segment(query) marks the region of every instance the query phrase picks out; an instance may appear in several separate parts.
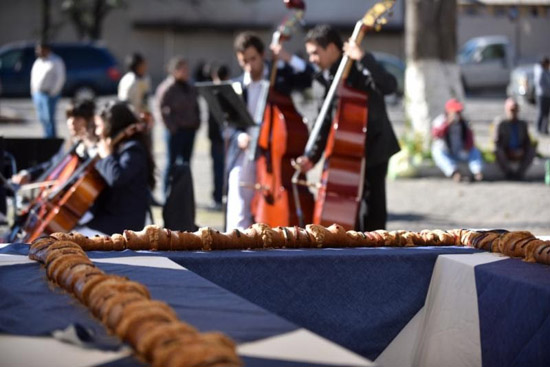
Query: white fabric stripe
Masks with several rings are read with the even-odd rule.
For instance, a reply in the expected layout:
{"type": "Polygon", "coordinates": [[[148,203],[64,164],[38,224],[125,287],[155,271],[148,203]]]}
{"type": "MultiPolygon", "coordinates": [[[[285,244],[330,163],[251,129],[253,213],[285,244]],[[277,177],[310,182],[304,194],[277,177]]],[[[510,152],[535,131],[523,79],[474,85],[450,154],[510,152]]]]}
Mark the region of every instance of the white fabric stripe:
{"type": "Polygon", "coordinates": [[[132,354],[128,347],[116,352],[111,352],[92,349],[87,349],[58,341],[50,337],[29,337],[0,335],[0,367],[26,367],[45,366],[68,367],[80,367],[95,366],[126,357],[132,354]]]}
{"type": "Polygon", "coordinates": [[[33,263],[34,261],[29,259],[28,256],[21,255],[1,254],[0,255],[0,266],[11,265],[24,264],[29,263],[33,263]]]}
{"type": "Polygon", "coordinates": [[[398,366],[402,367],[423,366],[481,366],[481,355],[479,329],[477,297],[474,268],[476,266],[506,259],[503,255],[491,253],[478,253],[472,254],[440,255],[436,262],[427,296],[425,305],[411,320],[375,361],[379,366],[398,366]]]}
{"type": "Polygon", "coordinates": [[[320,363],[351,366],[375,366],[374,363],[340,346],[305,329],[301,329],[291,332],[257,341],[239,345],[237,349],[239,355],[252,357],[269,358],[307,363],[320,363]]]}
{"type": "Polygon", "coordinates": [[[505,259],[505,257],[489,253],[483,253],[463,256],[459,255],[442,255],[437,259],[426,301],[425,320],[419,332],[417,348],[412,366],[435,367],[447,365],[454,366],[469,366],[476,367],[481,366],[481,355],[478,306],[474,267],[478,265],[505,259]]]}
{"type": "Polygon", "coordinates": [[[377,366],[384,367],[411,367],[414,356],[418,333],[424,318],[425,307],[422,307],[417,313],[384,350],[375,360],[377,366]]]}
{"type": "Polygon", "coordinates": [[[159,268],[182,270],[188,270],[180,265],[165,257],[155,256],[131,256],[129,257],[107,258],[92,258],[93,262],[116,264],[120,264],[138,266],[152,267],[159,268]]]}

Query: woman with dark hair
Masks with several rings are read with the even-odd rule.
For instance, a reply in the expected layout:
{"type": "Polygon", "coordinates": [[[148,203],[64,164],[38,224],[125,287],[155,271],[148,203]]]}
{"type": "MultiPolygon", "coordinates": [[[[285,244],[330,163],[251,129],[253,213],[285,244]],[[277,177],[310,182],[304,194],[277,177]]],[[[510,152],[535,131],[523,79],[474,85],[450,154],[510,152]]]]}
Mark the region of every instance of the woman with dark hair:
{"type": "MultiPolygon", "coordinates": [[[[154,187],[155,183],[153,158],[146,142],[146,130],[126,102],[117,101],[107,103],[96,117],[96,127],[95,132],[99,139],[97,146],[97,150],[100,160],[95,164],[95,168],[107,184],[95,202],[91,210],[94,218],[85,224],[96,233],[100,232],[106,234],[121,233],[126,229],[139,230],[144,227],[151,196],[151,191],[154,187]]],[[[82,231],[82,228],[76,230],[82,231]]]]}
{"type": "Polygon", "coordinates": [[[127,72],[121,79],[118,86],[118,99],[122,101],[127,101],[132,107],[137,115],[150,112],[149,111],[147,100],[151,90],[151,82],[149,77],[147,74],[147,63],[144,57],[139,53],[134,53],[127,56],[126,61],[127,72]]]}

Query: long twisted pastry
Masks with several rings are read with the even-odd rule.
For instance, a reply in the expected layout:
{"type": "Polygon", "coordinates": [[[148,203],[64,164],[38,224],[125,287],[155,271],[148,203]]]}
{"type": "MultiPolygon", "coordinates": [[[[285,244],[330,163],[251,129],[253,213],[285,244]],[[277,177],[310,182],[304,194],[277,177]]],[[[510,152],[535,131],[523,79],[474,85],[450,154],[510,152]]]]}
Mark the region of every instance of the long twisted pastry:
{"type": "MultiPolygon", "coordinates": [[[[82,303],[113,333],[130,344],[141,358],[155,366],[235,367],[243,366],[235,350],[235,344],[223,334],[215,332],[199,333],[194,327],[179,320],[174,310],[164,302],[152,300],[148,289],[143,285],[120,276],[106,274],[92,263],[80,245],[68,240],[58,240],[53,237],[46,237],[34,241],[29,251],[29,257],[44,264],[46,268],[48,279],[71,293],[82,303]]],[[[109,246],[113,248],[122,249],[126,247],[127,242],[119,237],[92,241],[74,233],[72,237],[89,244],[95,248],[109,246]]],[[[147,233],[155,238],[157,246],[162,243],[161,236],[155,237],[149,228],[147,233]]],[[[137,241],[142,247],[144,243],[137,241]]]]}
{"type": "Polygon", "coordinates": [[[494,252],[499,252],[512,257],[521,257],[531,262],[550,264],[550,242],[540,240],[527,231],[518,231],[510,232],[503,230],[480,231],[461,229],[447,230],[424,230],[420,232],[380,230],[369,232],[345,231],[343,227],[335,224],[328,227],[313,224],[307,225],[305,229],[298,227],[278,227],[272,228],[267,225],[258,223],[243,231],[235,230],[225,233],[206,227],[201,228],[195,232],[187,232],[173,231],[156,226],[148,226],[138,232],[127,230],[122,234],[115,234],[111,236],[98,236],[89,238],[77,233],[55,233],[51,235],[55,239],[75,242],[85,250],[101,250],[105,251],[129,249],[136,250],[168,251],[189,250],[201,250],[205,251],[235,249],[287,248],[356,247],[372,247],[389,246],[393,247],[410,246],[467,246],[494,252]]]}

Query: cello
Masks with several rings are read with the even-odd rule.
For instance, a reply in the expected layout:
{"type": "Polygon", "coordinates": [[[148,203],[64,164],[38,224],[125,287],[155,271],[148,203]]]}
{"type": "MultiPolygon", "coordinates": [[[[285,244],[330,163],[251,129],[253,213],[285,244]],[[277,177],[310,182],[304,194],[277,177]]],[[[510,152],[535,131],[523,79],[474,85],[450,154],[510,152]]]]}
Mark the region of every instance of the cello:
{"type": "Polygon", "coordinates": [[[12,227],[8,240],[11,242],[15,241],[22,231],[26,232],[28,228],[46,213],[45,203],[50,193],[63,186],[76,170],[82,162],[82,160],[77,153],[77,149],[83,142],[79,139],[69,150],[69,151],[55,162],[40,177],[36,179],[34,183],[22,185],[17,191],[31,187],[38,187],[39,191],[32,201],[17,216],[12,227]]]}
{"type": "MultiPolygon", "coordinates": [[[[100,158],[97,153],[95,156],[90,158],[86,163],[82,164],[69,180],[65,186],[50,194],[46,202],[47,214],[36,223],[25,235],[25,240],[30,243],[44,233],[65,232],[72,230],[77,225],[79,220],[90,208],[103,189],[105,188],[106,183],[95,168],[95,164],[100,158]]],[[[147,130],[149,121],[144,120],[128,126],[116,136],[113,139],[111,145],[115,147],[124,140],[139,132],[147,130]]]]}
{"type": "MultiPolygon", "coordinates": [[[[290,226],[299,224],[299,219],[291,189],[294,170],[291,164],[291,160],[297,157],[303,152],[308,136],[308,129],[302,118],[296,110],[290,97],[278,92],[274,89],[277,73],[277,59],[274,55],[272,62],[270,77],[270,86],[265,107],[263,121],[258,138],[257,147],[259,155],[256,164],[256,175],[257,181],[255,199],[256,206],[255,215],[255,221],[273,226],[290,226]]],[[[273,36],[272,44],[278,44],[289,38],[291,28],[303,17],[305,6],[302,0],[284,0],[287,8],[296,10],[294,15],[284,20],[273,36]]],[[[301,187],[299,205],[305,213],[308,222],[310,221],[313,208],[313,196],[306,187],[301,187]]]]}
{"type": "MultiPolygon", "coordinates": [[[[339,223],[345,230],[351,230],[355,228],[359,206],[362,199],[365,173],[365,144],[367,132],[368,104],[368,93],[349,87],[346,82],[353,60],[344,54],[324,101],[307,143],[305,151],[311,151],[321,131],[323,123],[332,106],[334,98],[338,97],[338,101],[324,153],[325,157],[325,163],[318,187],[317,196],[313,213],[313,223],[328,226],[334,223],[339,223]]],[[[366,32],[379,27],[385,23],[384,14],[394,6],[394,0],[383,0],[372,7],[356,25],[350,41],[359,45],[366,32]]],[[[303,185],[303,181],[296,176],[293,181],[295,186],[299,184],[303,185]]],[[[294,195],[299,198],[299,193],[294,195]]]]}

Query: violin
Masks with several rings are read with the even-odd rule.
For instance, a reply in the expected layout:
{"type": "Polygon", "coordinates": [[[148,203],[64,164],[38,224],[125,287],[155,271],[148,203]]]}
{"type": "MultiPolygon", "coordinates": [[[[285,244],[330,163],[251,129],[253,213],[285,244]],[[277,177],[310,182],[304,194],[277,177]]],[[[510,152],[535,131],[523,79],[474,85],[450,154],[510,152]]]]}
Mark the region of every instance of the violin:
{"type": "MultiPolygon", "coordinates": [[[[72,230],[77,225],[79,220],[90,208],[106,185],[104,180],[95,168],[95,164],[100,158],[98,153],[80,167],[67,182],[67,185],[50,194],[46,203],[46,210],[47,214],[33,225],[25,235],[25,240],[29,243],[33,241],[44,233],[65,232],[72,230]]],[[[111,143],[111,147],[114,148],[120,143],[137,133],[148,130],[148,121],[140,121],[127,127],[114,138],[111,143]]]]}
{"type": "MultiPolygon", "coordinates": [[[[296,110],[290,96],[279,93],[274,89],[277,72],[277,58],[273,55],[270,77],[270,85],[262,123],[257,144],[258,156],[256,167],[257,190],[255,196],[255,221],[267,224],[273,227],[299,225],[299,219],[296,206],[292,194],[292,178],[294,171],[290,161],[302,153],[308,138],[308,129],[302,118],[296,110]]],[[[291,29],[304,17],[305,4],[300,0],[285,0],[286,7],[294,11],[293,16],[286,17],[273,36],[272,44],[278,44],[290,38],[291,29]]],[[[306,187],[301,187],[299,203],[309,223],[313,209],[313,196],[306,187]]]]}
{"type": "MultiPolygon", "coordinates": [[[[307,143],[305,151],[311,151],[320,133],[324,121],[332,106],[334,99],[338,98],[336,112],[333,117],[331,128],[324,153],[325,163],[320,182],[316,185],[318,190],[313,213],[313,223],[328,226],[336,223],[348,230],[354,230],[363,191],[365,172],[365,144],[367,131],[368,105],[368,96],[365,92],[349,87],[346,82],[353,60],[344,54],[324,101],[307,143]]],[[[384,15],[393,7],[395,0],[383,0],[372,7],[356,25],[350,41],[359,45],[367,31],[374,29],[379,29],[381,24],[385,23],[384,15]]],[[[296,187],[304,182],[297,177],[297,170],[293,181],[296,187]]]]}

